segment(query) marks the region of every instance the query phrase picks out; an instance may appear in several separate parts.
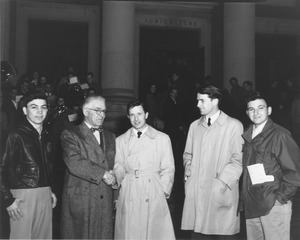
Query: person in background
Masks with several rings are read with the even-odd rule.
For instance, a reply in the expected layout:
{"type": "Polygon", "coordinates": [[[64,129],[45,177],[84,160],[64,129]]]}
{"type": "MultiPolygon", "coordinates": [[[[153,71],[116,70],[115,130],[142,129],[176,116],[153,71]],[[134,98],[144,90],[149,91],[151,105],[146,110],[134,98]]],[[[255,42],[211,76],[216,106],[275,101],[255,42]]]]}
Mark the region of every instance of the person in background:
{"type": "Polygon", "coordinates": [[[119,195],[116,206],[115,239],[175,239],[174,231],[171,217],[166,199],[170,196],[174,179],[174,162],[170,138],[163,133],[146,124],[148,113],[143,103],[137,100],[129,103],[127,106],[127,115],[132,126],[127,132],[117,138],[116,143],[116,154],[114,171],[117,181],[117,187],[120,187],[119,195]]]}
{"type": "MultiPolygon", "coordinates": [[[[183,119],[186,115],[183,111],[182,103],[178,97],[179,92],[177,88],[173,87],[169,91],[169,96],[164,106],[164,118],[165,125],[164,132],[169,136],[171,141],[174,158],[175,166],[176,172],[175,170],[174,188],[168,202],[171,210],[171,214],[178,213],[182,212],[182,208],[184,197],[184,183],[183,179],[184,169],[182,163],[182,156],[184,148],[186,135],[185,130],[183,119]]],[[[178,221],[178,225],[180,225],[180,221],[178,221]]]]}
{"type": "Polygon", "coordinates": [[[197,95],[198,104],[202,117],[191,124],[189,129],[185,148],[183,156],[183,161],[185,169],[185,196],[182,220],[181,229],[186,230],[193,230],[191,239],[235,239],[235,234],[239,233],[240,227],[240,219],[237,215],[237,210],[239,199],[239,181],[242,171],[242,150],[243,140],[241,136],[243,132],[243,126],[241,122],[229,116],[219,109],[222,94],[220,89],[211,85],[205,87],[199,88],[197,95]]]}
{"type": "Polygon", "coordinates": [[[1,186],[1,195],[10,218],[10,239],[52,239],[52,210],[56,205],[57,200],[55,194],[51,191],[53,161],[55,157],[55,150],[53,141],[49,134],[42,126],[47,114],[47,103],[46,96],[34,93],[25,97],[24,101],[23,112],[26,116],[26,120],[18,125],[9,135],[6,144],[2,164],[0,170],[0,174],[2,179],[1,186]]]}
{"type": "Polygon", "coordinates": [[[253,88],[253,83],[250,81],[244,81],[243,83],[244,93],[244,97],[245,99],[255,94],[256,94],[256,92],[253,88]]]}
{"type": "Polygon", "coordinates": [[[243,149],[243,177],[241,198],[243,203],[240,209],[245,211],[247,238],[249,240],[281,240],[290,239],[290,224],[292,213],[292,199],[300,185],[300,153],[299,148],[288,130],[273,122],[270,117],[272,109],[265,98],[259,95],[255,95],[247,100],[247,114],[252,123],[243,135],[245,142],[243,149]]]}
{"type": "Polygon", "coordinates": [[[93,88],[95,90],[96,94],[101,94],[101,85],[98,83],[97,83],[95,78],[93,72],[88,72],[86,78],[87,83],[89,87],[89,88],[93,88]]]}
{"type": "Polygon", "coordinates": [[[232,87],[230,92],[231,96],[232,97],[234,102],[234,106],[232,106],[235,110],[235,112],[234,117],[235,117],[240,120],[243,120],[241,116],[245,113],[244,108],[244,101],[245,91],[243,87],[239,85],[238,80],[236,77],[232,77],[229,81],[231,86],[232,87]]]}
{"type": "Polygon", "coordinates": [[[157,118],[159,117],[158,105],[157,90],[157,86],[155,83],[151,83],[149,89],[148,93],[146,95],[145,103],[146,103],[148,111],[149,115],[148,113],[147,124],[159,130],[157,125],[156,123],[161,119],[157,118]]]}
{"type": "Polygon", "coordinates": [[[7,128],[6,130],[8,134],[15,126],[16,126],[20,119],[18,117],[19,115],[17,98],[18,92],[17,88],[13,87],[15,88],[10,89],[9,95],[8,99],[3,99],[3,104],[2,108],[5,113],[6,113],[7,119],[7,128]]]}
{"type": "Polygon", "coordinates": [[[298,90],[296,94],[295,93],[295,98],[292,103],[291,109],[292,125],[292,135],[295,140],[300,148],[300,89],[298,86],[298,90]]]}
{"type": "Polygon", "coordinates": [[[103,122],[105,118],[106,110],[105,99],[99,95],[95,95],[85,98],[82,107],[84,118],[80,125],[75,125],[63,131],[61,135],[62,152],[64,161],[67,169],[65,177],[62,199],[61,230],[61,237],[65,239],[73,239],[77,238],[84,239],[112,239],[114,223],[113,216],[114,209],[113,202],[114,193],[110,185],[114,185],[115,179],[110,170],[112,170],[114,165],[115,151],[115,135],[108,130],[103,128],[103,122]]]}

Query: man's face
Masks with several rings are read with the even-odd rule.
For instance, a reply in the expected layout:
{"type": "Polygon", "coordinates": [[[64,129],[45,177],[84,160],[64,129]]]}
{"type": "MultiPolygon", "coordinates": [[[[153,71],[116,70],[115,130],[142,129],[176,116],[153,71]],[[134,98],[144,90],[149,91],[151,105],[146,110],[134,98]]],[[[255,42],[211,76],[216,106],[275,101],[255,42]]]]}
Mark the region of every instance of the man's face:
{"type": "Polygon", "coordinates": [[[202,94],[198,93],[197,96],[197,100],[198,102],[197,107],[200,109],[201,115],[208,116],[208,117],[212,116],[215,112],[217,108],[218,104],[218,100],[217,99],[213,99],[209,98],[207,94],[202,94]]]}
{"type": "Polygon", "coordinates": [[[236,81],[237,80],[230,80],[230,83],[233,88],[237,86],[238,85],[236,81]]]}
{"type": "Polygon", "coordinates": [[[43,84],[45,84],[47,80],[46,77],[41,77],[40,79],[40,83],[43,84]]]}
{"type": "Polygon", "coordinates": [[[170,96],[171,98],[176,99],[177,99],[178,95],[178,90],[174,89],[172,91],[171,89],[170,96]]]}
{"type": "Polygon", "coordinates": [[[146,120],[148,116],[148,113],[145,113],[145,112],[142,106],[137,106],[130,109],[129,112],[128,119],[129,117],[132,126],[137,130],[143,130],[145,128],[146,124],[146,120]]]}
{"type": "Polygon", "coordinates": [[[268,116],[270,115],[272,111],[271,107],[267,107],[265,100],[261,99],[257,99],[253,101],[252,101],[247,104],[247,110],[246,112],[248,116],[255,126],[258,126],[268,120],[268,116]]]}
{"type": "Polygon", "coordinates": [[[38,72],[34,72],[33,75],[33,79],[38,79],[39,75],[39,73],[38,72]]]}
{"type": "Polygon", "coordinates": [[[16,97],[18,93],[16,89],[12,89],[10,95],[12,100],[16,101],[16,97]]]}
{"type": "Polygon", "coordinates": [[[248,83],[243,83],[243,87],[246,91],[250,91],[251,89],[250,85],[246,84],[248,83]]]}
{"type": "Polygon", "coordinates": [[[22,91],[25,91],[23,92],[28,91],[28,88],[29,86],[27,82],[23,82],[23,84],[21,86],[22,91]]]}
{"type": "Polygon", "coordinates": [[[106,105],[104,101],[97,99],[95,99],[93,100],[85,106],[84,105],[83,113],[85,117],[85,121],[93,127],[98,127],[102,126],[103,123],[106,115],[106,105]]]}
{"type": "Polygon", "coordinates": [[[63,106],[65,103],[64,99],[60,97],[59,97],[57,101],[58,106],[63,106]]]}
{"type": "Polygon", "coordinates": [[[151,93],[155,94],[157,89],[156,86],[157,85],[151,85],[150,90],[151,93]]]}
{"type": "Polygon", "coordinates": [[[52,85],[50,84],[46,84],[45,87],[45,91],[50,93],[52,90],[52,85]]]}
{"type": "Polygon", "coordinates": [[[30,123],[34,126],[38,126],[42,125],[47,115],[48,110],[46,102],[46,100],[42,99],[35,99],[31,101],[27,104],[28,105],[23,107],[23,112],[30,123]]]}
{"type": "Polygon", "coordinates": [[[173,73],[171,78],[173,79],[171,80],[177,81],[179,79],[179,75],[178,75],[175,73],[173,73]]]}
{"type": "Polygon", "coordinates": [[[92,84],[93,82],[93,76],[91,75],[87,75],[87,82],[88,84],[92,84]]]}

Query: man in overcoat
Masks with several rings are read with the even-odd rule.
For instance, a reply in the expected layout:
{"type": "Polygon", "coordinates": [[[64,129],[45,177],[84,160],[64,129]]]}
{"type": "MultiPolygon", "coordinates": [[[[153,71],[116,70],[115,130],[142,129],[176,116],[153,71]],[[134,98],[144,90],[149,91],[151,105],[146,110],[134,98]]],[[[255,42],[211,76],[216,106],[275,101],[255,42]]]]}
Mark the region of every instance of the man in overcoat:
{"type": "Polygon", "coordinates": [[[116,139],[116,157],[114,170],[120,190],[117,205],[115,232],[115,239],[141,239],[170,240],[175,239],[174,231],[171,217],[168,205],[166,199],[170,196],[174,179],[174,162],[170,138],[163,133],[146,124],[148,114],[144,104],[139,101],[135,101],[128,104],[127,109],[127,114],[133,127],[116,139]]]}
{"type": "Polygon", "coordinates": [[[213,86],[199,88],[197,95],[198,104],[202,117],[191,124],[189,130],[183,157],[185,169],[185,198],[183,211],[181,228],[184,230],[193,230],[192,235],[192,239],[220,239],[233,239],[233,235],[238,233],[240,229],[240,220],[237,214],[237,209],[239,198],[239,181],[242,171],[242,148],[243,140],[241,136],[243,132],[243,126],[241,122],[229,116],[219,109],[219,105],[222,95],[221,90],[213,86]],[[214,235],[214,238],[207,235],[214,235]]]}
{"type": "Polygon", "coordinates": [[[106,179],[114,179],[110,172],[114,165],[115,149],[115,137],[113,133],[101,127],[105,117],[106,108],[105,99],[100,96],[94,95],[86,98],[83,104],[82,109],[84,117],[84,121],[79,125],[63,131],[61,138],[63,151],[63,157],[67,168],[64,185],[62,201],[62,225],[61,223],[62,238],[69,239],[73,239],[77,238],[84,239],[109,239],[113,238],[113,190],[108,184],[112,184],[112,180],[108,183],[106,179]]]}

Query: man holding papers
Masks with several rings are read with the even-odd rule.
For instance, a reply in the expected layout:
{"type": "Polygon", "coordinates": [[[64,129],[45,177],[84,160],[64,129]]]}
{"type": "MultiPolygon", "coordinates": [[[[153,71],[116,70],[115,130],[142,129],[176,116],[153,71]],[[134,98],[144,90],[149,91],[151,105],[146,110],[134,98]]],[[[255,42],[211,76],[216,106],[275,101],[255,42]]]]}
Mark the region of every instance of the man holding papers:
{"type": "Polygon", "coordinates": [[[290,239],[290,224],[292,212],[292,205],[291,201],[297,190],[300,185],[300,153],[299,148],[291,136],[289,131],[273,122],[269,117],[271,113],[272,109],[264,98],[256,94],[247,100],[247,108],[246,112],[253,124],[247,129],[243,135],[245,142],[243,149],[243,171],[244,169],[242,192],[241,197],[243,201],[243,210],[245,211],[247,234],[247,240],[277,240],[290,239]]]}

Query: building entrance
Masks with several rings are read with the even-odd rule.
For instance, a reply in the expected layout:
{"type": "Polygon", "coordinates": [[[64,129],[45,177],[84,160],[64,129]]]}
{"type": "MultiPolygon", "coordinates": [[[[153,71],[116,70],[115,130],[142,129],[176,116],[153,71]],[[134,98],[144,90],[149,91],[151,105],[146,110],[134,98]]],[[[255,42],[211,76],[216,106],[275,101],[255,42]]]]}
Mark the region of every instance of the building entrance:
{"type": "Polygon", "coordinates": [[[156,83],[159,91],[164,91],[168,89],[168,82],[171,74],[175,71],[179,72],[187,87],[192,87],[196,80],[200,80],[204,75],[204,48],[199,48],[199,36],[200,34],[198,30],[183,30],[159,28],[142,27],[140,30],[140,55],[139,78],[139,94],[140,98],[144,97],[148,90],[149,86],[152,82],[156,83]]]}

